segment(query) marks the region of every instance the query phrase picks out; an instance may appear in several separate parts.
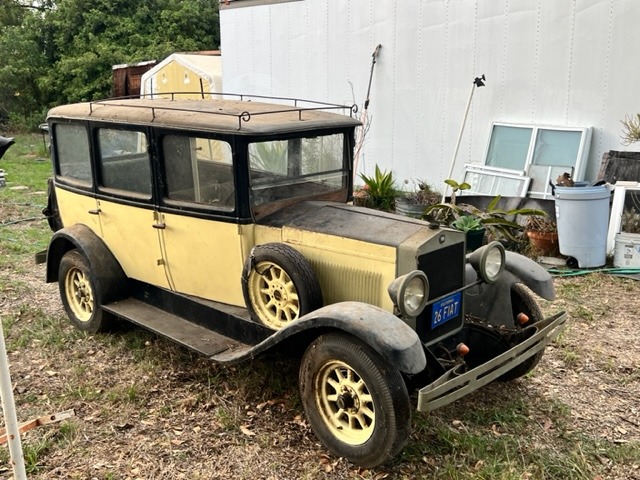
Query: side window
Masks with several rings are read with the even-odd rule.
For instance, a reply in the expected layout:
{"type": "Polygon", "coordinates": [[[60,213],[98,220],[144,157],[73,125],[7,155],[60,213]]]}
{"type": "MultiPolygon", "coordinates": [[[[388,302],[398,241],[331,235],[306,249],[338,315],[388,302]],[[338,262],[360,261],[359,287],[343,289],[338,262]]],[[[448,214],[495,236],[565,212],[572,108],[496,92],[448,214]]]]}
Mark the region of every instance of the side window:
{"type": "Polygon", "coordinates": [[[226,142],[218,140],[178,135],[167,135],[162,138],[162,148],[164,159],[166,191],[165,195],[168,200],[192,202],[212,206],[226,210],[233,210],[235,206],[235,195],[231,146],[226,142]]]}
{"type": "Polygon", "coordinates": [[[85,186],[92,186],[92,181],[89,142],[87,131],[83,125],[71,124],[56,124],[54,127],[55,143],[56,149],[59,175],[85,186]]]}
{"type": "Polygon", "coordinates": [[[152,178],[150,160],[148,152],[146,135],[142,132],[102,128],[98,130],[99,161],[101,176],[101,185],[106,188],[122,190],[130,193],[139,194],[150,198],[152,191],[152,178]]]}

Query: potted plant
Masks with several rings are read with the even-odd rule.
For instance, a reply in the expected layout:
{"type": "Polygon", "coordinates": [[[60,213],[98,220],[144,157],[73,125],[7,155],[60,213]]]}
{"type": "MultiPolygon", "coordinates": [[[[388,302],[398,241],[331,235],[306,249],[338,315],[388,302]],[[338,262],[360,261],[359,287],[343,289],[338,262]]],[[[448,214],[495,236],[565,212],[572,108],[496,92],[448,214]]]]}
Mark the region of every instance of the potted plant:
{"type": "Polygon", "coordinates": [[[451,223],[452,227],[457,229],[466,233],[467,251],[474,251],[482,245],[484,239],[485,229],[480,218],[472,215],[464,215],[459,217],[451,223]]]}
{"type": "MultiPolygon", "coordinates": [[[[414,218],[422,218],[425,211],[428,207],[439,202],[441,198],[441,193],[437,191],[426,181],[420,180],[415,183],[416,187],[414,191],[406,192],[402,192],[395,200],[395,209],[397,213],[414,218]]],[[[404,183],[408,183],[407,179],[404,183]]]]}
{"type": "Polygon", "coordinates": [[[526,233],[534,252],[547,256],[554,256],[558,254],[559,250],[557,227],[556,222],[545,215],[529,215],[525,222],[525,229],[526,233]]]}
{"type": "Polygon", "coordinates": [[[366,199],[357,204],[367,207],[384,211],[393,211],[395,202],[398,192],[395,186],[395,182],[392,171],[382,171],[377,164],[373,176],[368,176],[364,174],[359,174],[365,184],[359,192],[365,191],[367,195],[358,194],[366,199]]]}
{"type": "Polygon", "coordinates": [[[524,227],[516,221],[518,216],[540,215],[545,217],[546,213],[540,210],[527,208],[511,209],[506,210],[498,207],[501,197],[498,195],[492,199],[485,209],[480,209],[472,205],[465,204],[445,203],[436,204],[427,209],[425,216],[432,221],[452,226],[455,221],[465,215],[471,215],[478,218],[490,237],[512,248],[518,250],[522,244],[524,227]]]}

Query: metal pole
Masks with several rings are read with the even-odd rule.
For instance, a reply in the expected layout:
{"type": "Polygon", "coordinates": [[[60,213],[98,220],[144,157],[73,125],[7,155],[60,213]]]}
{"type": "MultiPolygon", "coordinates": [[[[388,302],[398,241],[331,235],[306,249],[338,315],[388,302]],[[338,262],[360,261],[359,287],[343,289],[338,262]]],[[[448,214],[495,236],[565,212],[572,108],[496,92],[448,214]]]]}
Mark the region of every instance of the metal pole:
{"type": "MultiPolygon", "coordinates": [[[[480,77],[476,77],[473,82],[472,88],[469,96],[464,115],[463,120],[458,137],[448,175],[445,179],[451,179],[453,172],[465,126],[473,96],[476,87],[480,87],[485,85],[483,81],[485,80],[485,76],[483,75],[480,77]]],[[[445,186],[444,193],[443,192],[442,202],[445,202],[448,186],[445,186]]]]}
{"type": "Polygon", "coordinates": [[[14,477],[17,480],[27,480],[21,441],[10,377],[3,329],[1,318],[0,321],[0,393],[8,438],[9,448],[14,477]]]}

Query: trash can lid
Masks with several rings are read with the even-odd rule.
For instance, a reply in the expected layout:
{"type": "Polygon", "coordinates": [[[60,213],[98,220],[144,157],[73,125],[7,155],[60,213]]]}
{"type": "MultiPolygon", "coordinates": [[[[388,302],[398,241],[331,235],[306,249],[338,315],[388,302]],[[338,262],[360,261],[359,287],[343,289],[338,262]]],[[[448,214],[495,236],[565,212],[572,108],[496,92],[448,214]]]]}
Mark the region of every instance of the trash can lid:
{"type": "Polygon", "coordinates": [[[606,185],[577,187],[555,187],[555,199],[570,200],[593,200],[606,198],[610,197],[610,191],[609,186],[605,184],[606,185]]]}

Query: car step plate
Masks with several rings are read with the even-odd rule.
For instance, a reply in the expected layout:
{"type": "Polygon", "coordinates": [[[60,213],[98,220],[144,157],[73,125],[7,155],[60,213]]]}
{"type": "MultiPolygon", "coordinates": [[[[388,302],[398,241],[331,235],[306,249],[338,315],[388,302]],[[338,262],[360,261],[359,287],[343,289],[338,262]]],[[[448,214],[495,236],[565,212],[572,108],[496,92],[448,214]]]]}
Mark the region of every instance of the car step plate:
{"type": "Polygon", "coordinates": [[[188,321],[181,317],[177,316],[135,299],[130,298],[104,305],[103,309],[107,311],[170,339],[202,354],[209,356],[213,356],[230,349],[235,349],[246,346],[240,342],[188,321]]]}

